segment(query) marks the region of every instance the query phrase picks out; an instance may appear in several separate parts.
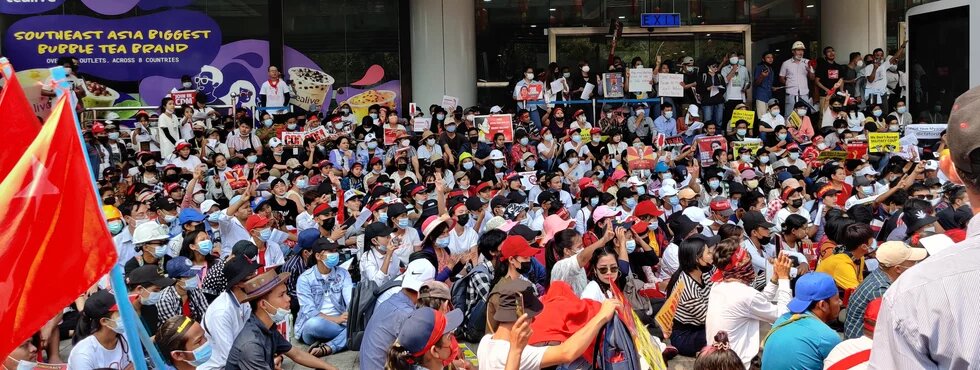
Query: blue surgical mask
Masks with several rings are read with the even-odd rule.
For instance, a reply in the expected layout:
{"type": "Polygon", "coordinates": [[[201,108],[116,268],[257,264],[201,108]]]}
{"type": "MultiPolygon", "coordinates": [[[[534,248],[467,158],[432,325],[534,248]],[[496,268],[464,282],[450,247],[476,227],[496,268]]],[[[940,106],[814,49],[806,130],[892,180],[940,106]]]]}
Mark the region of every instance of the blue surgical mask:
{"type": "Polygon", "coordinates": [[[435,242],[436,246],[440,248],[447,248],[449,245],[450,241],[448,236],[437,239],[435,242]]]}
{"type": "Polygon", "coordinates": [[[790,152],[789,157],[794,161],[799,159],[800,155],[800,153],[798,152],[790,152]]]}
{"type": "Polygon", "coordinates": [[[301,179],[299,181],[298,179],[296,184],[298,188],[303,189],[307,188],[309,184],[307,179],[301,179]]]}
{"type": "Polygon", "coordinates": [[[119,234],[122,230],[124,226],[121,220],[115,220],[108,223],[108,228],[111,234],[115,235],[119,234]]]}
{"type": "Polygon", "coordinates": [[[221,211],[217,211],[215,212],[210,214],[208,218],[210,222],[218,222],[220,218],[220,215],[221,211]]]}
{"type": "Polygon", "coordinates": [[[447,132],[455,132],[456,130],[456,125],[448,125],[445,127],[447,132]]]}
{"type": "Polygon", "coordinates": [[[720,181],[718,180],[709,180],[708,184],[711,189],[718,189],[720,185],[720,181]]]}
{"type": "Polygon", "coordinates": [[[785,140],[787,136],[786,134],[777,134],[777,138],[780,140],[785,140]]]}
{"type": "Polygon", "coordinates": [[[524,137],[522,137],[519,141],[521,145],[527,145],[529,141],[528,138],[524,137]]]}
{"type": "Polygon", "coordinates": [[[260,234],[259,238],[263,241],[267,241],[271,238],[272,232],[271,228],[268,228],[260,230],[260,234]]]}
{"type": "Polygon", "coordinates": [[[471,170],[473,167],[473,162],[464,162],[462,166],[465,170],[471,170]]]}
{"type": "Polygon", "coordinates": [[[271,119],[267,119],[262,121],[263,125],[267,127],[271,126],[273,124],[273,120],[271,119]]]}
{"type": "Polygon", "coordinates": [[[668,202],[673,206],[678,206],[679,204],[679,197],[675,196],[671,196],[673,197],[669,197],[668,202]]]}
{"type": "Polygon", "coordinates": [[[744,137],[747,133],[747,130],[745,129],[737,129],[736,132],[737,135],[740,136],[744,137]]]}
{"type": "Polygon", "coordinates": [[[212,354],[212,348],[210,342],[206,342],[193,351],[188,351],[193,354],[195,360],[186,360],[184,361],[193,366],[197,367],[201,366],[209,360],[212,354]]]}
{"type": "Polygon", "coordinates": [[[593,207],[597,206],[598,202],[599,202],[599,198],[594,197],[590,199],[590,203],[593,207]]]}
{"type": "Polygon", "coordinates": [[[276,307],[276,313],[270,313],[264,309],[263,310],[268,314],[270,318],[275,324],[279,324],[285,322],[290,314],[290,310],[276,307]]]}
{"type": "Polygon", "coordinates": [[[154,252],[154,256],[157,258],[161,258],[165,255],[167,248],[165,245],[160,245],[155,247],[154,252]]]}
{"type": "Polygon", "coordinates": [[[882,114],[882,112],[883,111],[875,109],[877,110],[873,110],[872,113],[874,117],[880,117],[882,114]]]}
{"type": "Polygon", "coordinates": [[[377,148],[377,142],[373,141],[369,142],[366,145],[369,150],[373,150],[377,148]]]}
{"type": "Polygon", "coordinates": [[[639,194],[645,194],[645,190],[646,190],[644,186],[637,186],[636,188],[636,192],[639,194]]]}
{"type": "Polygon", "coordinates": [[[664,117],[668,119],[671,119],[673,116],[673,112],[671,111],[665,111],[663,114],[664,117]]]}
{"type": "Polygon", "coordinates": [[[445,118],[445,114],[441,114],[441,113],[436,115],[437,120],[444,120],[445,118]]]}
{"type": "Polygon", "coordinates": [[[637,200],[634,198],[627,198],[625,202],[627,207],[630,209],[634,209],[635,208],[637,204],[637,200]]]}
{"type": "Polygon", "coordinates": [[[407,229],[411,227],[411,223],[409,219],[407,217],[400,219],[398,222],[398,227],[402,229],[407,229]]]}
{"type": "Polygon", "coordinates": [[[495,160],[493,163],[496,168],[500,168],[504,167],[504,163],[505,164],[503,160],[495,160]]]}
{"type": "Polygon", "coordinates": [[[649,231],[653,231],[657,229],[659,227],[659,223],[658,220],[654,219],[649,223],[648,228],[649,231]]]}
{"type": "Polygon", "coordinates": [[[199,277],[196,275],[184,281],[184,288],[189,291],[198,289],[199,285],[200,285],[200,281],[199,277]]]}
{"type": "Polygon", "coordinates": [[[335,268],[340,262],[340,254],[338,253],[328,253],[324,262],[327,267],[331,269],[335,268]]]}
{"type": "Polygon", "coordinates": [[[387,213],[386,212],[383,212],[379,213],[378,221],[382,223],[387,223],[388,217],[387,213]]]}
{"type": "Polygon", "coordinates": [[[210,254],[213,248],[213,244],[211,240],[204,240],[197,243],[199,250],[199,251],[202,255],[206,255],[210,254]]]}
{"type": "Polygon", "coordinates": [[[907,107],[903,107],[905,106],[896,108],[896,112],[900,114],[903,114],[907,112],[907,107]]]}
{"type": "Polygon", "coordinates": [[[378,114],[376,113],[370,113],[369,116],[373,119],[378,119],[378,114]]]}
{"type": "Polygon", "coordinates": [[[140,297],[140,301],[142,305],[156,305],[162,298],[162,293],[160,292],[150,292],[147,298],[140,297]]]}
{"type": "Polygon", "coordinates": [[[636,241],[631,239],[626,241],[626,246],[625,244],[628,253],[632,253],[635,251],[636,247],[636,241]]]}

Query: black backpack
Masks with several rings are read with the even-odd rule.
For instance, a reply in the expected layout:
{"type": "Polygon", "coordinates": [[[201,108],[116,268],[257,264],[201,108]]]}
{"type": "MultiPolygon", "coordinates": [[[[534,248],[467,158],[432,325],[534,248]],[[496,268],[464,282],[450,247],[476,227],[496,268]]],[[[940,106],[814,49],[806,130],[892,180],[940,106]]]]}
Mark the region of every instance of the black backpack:
{"type": "Polygon", "coordinates": [[[393,279],[379,287],[373,280],[365,279],[357,284],[352,292],[351,302],[348,312],[347,328],[348,334],[348,345],[349,349],[356,351],[360,350],[360,345],[365,333],[365,330],[370,319],[377,304],[378,297],[388,290],[401,286],[401,281],[393,279]]]}
{"type": "Polygon", "coordinates": [[[475,273],[479,272],[491,274],[488,268],[484,264],[480,264],[461,278],[454,282],[452,288],[450,296],[453,307],[461,309],[464,313],[464,318],[462,324],[457,328],[456,335],[461,338],[469,342],[478,343],[482,338],[486,332],[486,316],[487,296],[480,297],[471,307],[466,307],[466,302],[468,293],[469,283],[475,273]]]}

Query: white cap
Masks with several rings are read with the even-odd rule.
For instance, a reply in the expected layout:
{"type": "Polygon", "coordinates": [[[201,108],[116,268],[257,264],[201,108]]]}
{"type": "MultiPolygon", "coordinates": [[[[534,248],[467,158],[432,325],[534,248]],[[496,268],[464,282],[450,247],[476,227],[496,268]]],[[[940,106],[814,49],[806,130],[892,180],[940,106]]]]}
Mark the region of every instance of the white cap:
{"type": "Polygon", "coordinates": [[[689,207],[684,209],[682,213],[683,215],[688,217],[691,221],[696,222],[706,227],[711,226],[714,222],[706,217],[705,213],[703,209],[699,207],[689,207]]]}
{"type": "Polygon", "coordinates": [[[169,240],[169,234],[167,228],[155,222],[146,222],[136,227],[133,234],[133,243],[137,245],[143,244],[152,241],[164,241],[169,240]]]}
{"type": "Polygon", "coordinates": [[[635,186],[642,186],[645,184],[636,176],[630,176],[628,180],[628,185],[635,186]]]}
{"type": "Polygon", "coordinates": [[[376,141],[376,137],[375,134],[371,133],[369,133],[365,135],[364,142],[376,141]]]}
{"type": "Polygon", "coordinates": [[[803,42],[801,41],[796,41],[792,46],[791,50],[804,49],[805,49],[805,46],[803,42]]]}
{"type": "Polygon", "coordinates": [[[488,159],[494,160],[497,159],[503,159],[505,158],[503,154],[500,150],[495,149],[490,152],[488,159]]]}
{"type": "Polygon", "coordinates": [[[692,65],[694,64],[694,60],[693,57],[687,56],[685,56],[682,60],[682,65],[688,65],[686,64],[692,65]]]}
{"type": "Polygon", "coordinates": [[[269,140],[268,144],[270,148],[275,148],[281,145],[282,145],[282,141],[279,139],[275,137],[274,137],[270,139],[269,140]]]}
{"type": "Polygon", "coordinates": [[[846,211],[855,206],[860,205],[871,203],[876,199],[876,196],[872,195],[866,197],[862,199],[858,199],[857,196],[852,196],[846,200],[844,208],[846,211]]]}
{"type": "Polygon", "coordinates": [[[688,107],[688,114],[689,114],[693,117],[700,117],[699,114],[699,109],[697,105],[693,105],[693,104],[688,107]]]}
{"type": "Polygon", "coordinates": [[[426,259],[418,259],[409,263],[407,268],[403,275],[401,287],[418,292],[425,282],[433,280],[435,276],[435,267],[426,259]]]}
{"type": "Polygon", "coordinates": [[[212,207],[217,205],[219,204],[215,201],[211,199],[207,199],[200,205],[200,209],[202,213],[208,212],[212,207]]]}
{"type": "Polygon", "coordinates": [[[677,195],[678,191],[673,185],[669,186],[666,185],[668,184],[663,184],[659,190],[659,193],[661,197],[666,197],[673,196],[677,195]]]}
{"type": "Polygon", "coordinates": [[[875,171],[873,167],[869,165],[870,166],[866,166],[857,172],[856,175],[860,176],[873,175],[877,176],[879,173],[875,171]]]}
{"type": "Polygon", "coordinates": [[[495,105],[490,108],[490,113],[493,114],[494,114],[502,112],[502,108],[499,106],[495,105]]]}

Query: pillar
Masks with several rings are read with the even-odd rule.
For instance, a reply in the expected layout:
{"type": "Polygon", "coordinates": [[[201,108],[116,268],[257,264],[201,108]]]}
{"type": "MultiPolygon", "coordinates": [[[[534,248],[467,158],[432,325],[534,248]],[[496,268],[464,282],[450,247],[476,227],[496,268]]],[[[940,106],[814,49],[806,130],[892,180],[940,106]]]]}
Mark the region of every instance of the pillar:
{"type": "Polygon", "coordinates": [[[886,0],[821,0],[820,4],[821,10],[821,46],[816,55],[823,57],[820,53],[825,46],[833,46],[837,54],[837,62],[843,64],[848,63],[848,55],[852,52],[859,52],[863,55],[871,53],[876,48],[886,49],[886,0]]]}
{"type": "Polygon", "coordinates": [[[471,0],[466,1],[450,0],[410,0],[411,30],[411,48],[412,98],[419,107],[427,112],[430,104],[440,104],[444,95],[455,96],[463,108],[477,104],[477,89],[475,27],[475,3],[471,0]]]}

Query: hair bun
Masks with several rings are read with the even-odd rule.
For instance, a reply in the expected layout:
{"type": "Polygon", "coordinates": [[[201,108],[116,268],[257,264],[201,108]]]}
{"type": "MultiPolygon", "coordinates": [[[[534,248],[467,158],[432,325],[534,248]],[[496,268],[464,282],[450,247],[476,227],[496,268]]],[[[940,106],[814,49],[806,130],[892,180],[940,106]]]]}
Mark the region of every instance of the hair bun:
{"type": "Polygon", "coordinates": [[[722,345],[727,346],[729,343],[729,338],[726,331],[720,331],[716,333],[714,337],[714,341],[716,345],[722,345]]]}

